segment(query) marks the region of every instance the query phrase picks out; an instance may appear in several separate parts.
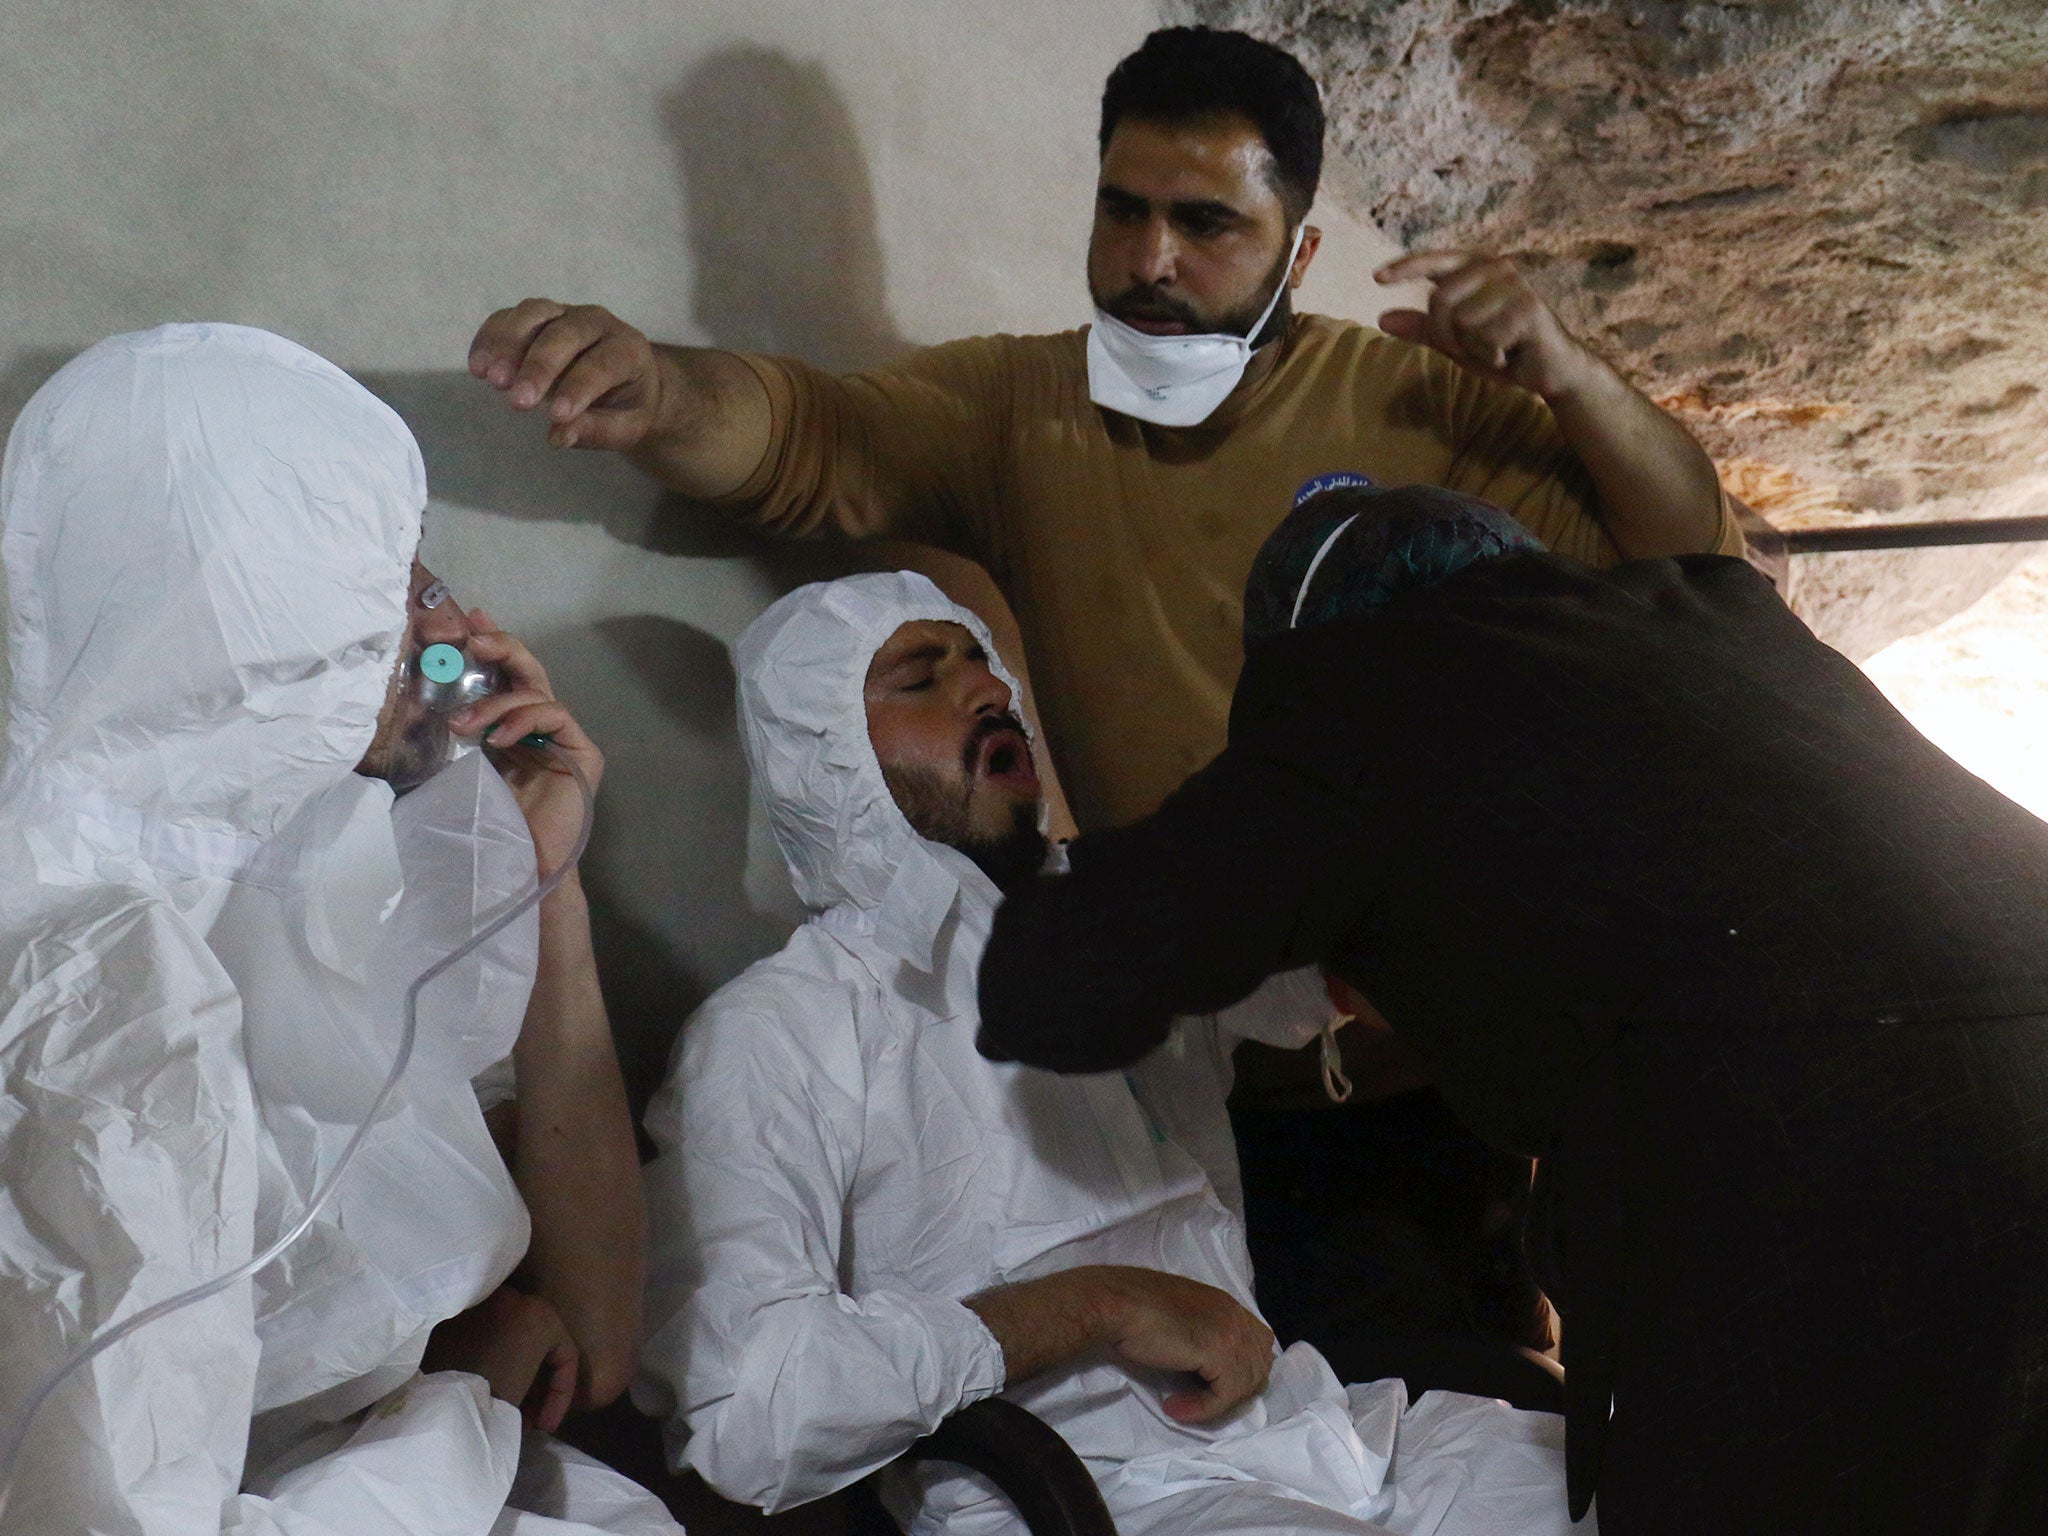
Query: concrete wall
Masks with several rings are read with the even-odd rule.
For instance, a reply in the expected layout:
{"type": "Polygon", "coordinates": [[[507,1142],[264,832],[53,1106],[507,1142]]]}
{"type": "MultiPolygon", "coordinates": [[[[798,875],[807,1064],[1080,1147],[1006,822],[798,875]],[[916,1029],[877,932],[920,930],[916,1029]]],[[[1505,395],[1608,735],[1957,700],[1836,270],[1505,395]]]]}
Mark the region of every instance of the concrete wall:
{"type": "MultiPolygon", "coordinates": [[[[0,428],[65,357],[104,334],[183,319],[234,320],[275,329],[340,362],[401,410],[423,444],[433,492],[425,553],[462,593],[529,638],[612,761],[589,870],[612,1003],[632,1074],[645,1086],[688,1007],[783,937],[794,905],[749,797],[732,715],[729,642],[778,590],[826,570],[818,551],[769,550],[660,497],[616,462],[550,451],[462,367],[469,335],[489,310],[533,293],[606,304],[663,340],[774,350],[848,367],[964,333],[1069,328],[1087,317],[1082,267],[1103,75],[1156,21],[1147,0],[557,0],[6,0],[0,27],[0,428]]],[[[1368,276],[1389,247],[1374,231],[1319,209],[1330,237],[1303,302],[1366,317],[1383,301],[1368,276]]]]}

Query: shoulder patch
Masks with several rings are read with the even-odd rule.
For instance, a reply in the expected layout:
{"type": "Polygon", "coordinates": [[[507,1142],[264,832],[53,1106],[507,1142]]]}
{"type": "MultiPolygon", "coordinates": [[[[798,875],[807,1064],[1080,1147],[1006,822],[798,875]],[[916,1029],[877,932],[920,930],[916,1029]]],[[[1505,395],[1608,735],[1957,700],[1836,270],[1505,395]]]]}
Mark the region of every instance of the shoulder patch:
{"type": "Polygon", "coordinates": [[[1294,495],[1292,506],[1298,508],[1311,498],[1326,491],[1349,488],[1371,488],[1375,482],[1368,476],[1358,471],[1335,471],[1318,475],[1305,482],[1294,495]]]}

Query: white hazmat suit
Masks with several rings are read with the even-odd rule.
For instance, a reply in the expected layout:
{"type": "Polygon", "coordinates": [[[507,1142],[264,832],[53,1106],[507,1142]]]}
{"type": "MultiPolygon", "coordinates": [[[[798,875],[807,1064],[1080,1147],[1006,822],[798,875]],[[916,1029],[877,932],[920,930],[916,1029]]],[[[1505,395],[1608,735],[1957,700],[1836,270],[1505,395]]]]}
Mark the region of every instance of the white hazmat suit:
{"type": "MultiPolygon", "coordinates": [[[[1049,1421],[1087,1461],[1124,1536],[1243,1531],[1529,1536],[1566,1530],[1561,1419],[1440,1392],[1409,1403],[1399,1380],[1345,1389],[1311,1347],[1289,1348],[1259,1396],[1218,1424],[1182,1426],[1160,1408],[1169,1385],[1094,1356],[1009,1384],[999,1343],[962,1299],[997,1285],[1096,1262],[1174,1271],[1254,1304],[1224,1104],[1234,1033],[1303,1044],[1329,1016],[1318,981],[1281,977],[1222,1020],[1186,1020],[1167,1046],[1129,1073],[1064,1078],[980,1057],[974,979],[999,892],[967,857],[915,834],[887,790],[867,729],[862,683],[875,651],[907,620],[949,620],[973,630],[1011,691],[984,626],[916,574],[878,574],[800,589],[763,614],[738,645],[740,711],[749,761],[798,892],[815,916],[781,950],[718,991],[685,1027],[672,1074],[647,1117],[660,1154],[649,1172],[654,1244],[640,1405],[669,1419],[672,1449],[723,1493],[774,1509],[808,1501],[882,1466],[958,1408],[999,1391],[1049,1421]]],[[[980,1536],[1021,1530],[1007,1504],[979,1476],[931,1465],[891,1493],[916,1533],[980,1536]]]]}
{"type": "MultiPolygon", "coordinates": [[[[40,1376],[105,1325],[236,1267],[290,1225],[366,1110],[394,1057],[405,985],[534,877],[534,851],[509,789],[474,753],[404,799],[352,770],[369,745],[399,652],[426,484],[417,448],[399,418],[331,365],[281,338],[236,326],[178,325],[101,342],[58,372],[16,421],[0,480],[13,678],[0,822],[0,1414],[12,1413],[40,1376]]],[[[66,1380],[33,1423],[5,1520],[6,1531],[132,1536],[465,1536],[677,1529],[650,1494],[538,1435],[522,1454],[521,1416],[470,1374],[417,1372],[429,1329],[487,1297],[523,1256],[528,1220],[469,1082],[510,1053],[533,980],[537,926],[529,916],[422,994],[420,1047],[393,1100],[319,1220],[280,1261],[249,1281],[142,1329],[66,1380]]]]}

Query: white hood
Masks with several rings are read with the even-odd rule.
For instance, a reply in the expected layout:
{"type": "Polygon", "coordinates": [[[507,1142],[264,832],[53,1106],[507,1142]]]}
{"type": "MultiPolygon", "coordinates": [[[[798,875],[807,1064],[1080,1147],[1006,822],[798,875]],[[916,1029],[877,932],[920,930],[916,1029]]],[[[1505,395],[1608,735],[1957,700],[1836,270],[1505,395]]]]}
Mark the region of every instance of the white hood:
{"type": "Polygon", "coordinates": [[[39,874],[49,883],[111,876],[106,859],[184,874],[238,874],[300,809],[347,777],[370,742],[404,627],[410,565],[427,493],[420,453],[400,418],[330,363],[272,334],[235,325],[174,325],[102,341],[69,363],[36,396],[12,428],[1,489],[13,683],[0,811],[34,823],[39,874]]]}
{"type": "Polygon", "coordinates": [[[740,718],[750,767],[799,897],[831,927],[871,934],[886,951],[924,970],[932,969],[934,941],[964,884],[993,893],[993,887],[966,856],[917,835],[896,805],[870,742],[863,694],[866,673],[876,652],[903,623],[921,620],[952,622],[969,628],[988,655],[990,668],[1008,688],[1021,720],[1019,685],[1000,660],[986,625],[920,574],[901,572],[865,574],[799,588],[774,604],[750,625],[736,646],[740,718]]]}
{"type": "MultiPolygon", "coordinates": [[[[353,1130],[393,1058],[402,986],[501,898],[533,879],[533,852],[511,793],[477,754],[396,805],[388,785],[356,774],[399,658],[426,483],[418,450],[401,420],[333,365],[276,336],[232,325],[178,325],[98,343],[56,374],[16,422],[0,483],[13,671],[7,771],[0,785],[0,1229],[0,1406],[107,1322],[234,1268],[293,1221],[353,1130]]],[[[424,998],[421,1050],[316,1226],[255,1280],[144,1329],[69,1379],[31,1431],[16,1512],[34,1528],[210,1532],[241,1480],[252,1414],[262,1413],[266,1449],[374,1400],[413,1372],[428,1328],[488,1295],[524,1253],[528,1220],[465,1077],[515,1040],[533,970],[533,926],[504,952],[455,971],[424,998]]],[[[426,1529],[401,1511],[385,1529],[426,1529]]]]}

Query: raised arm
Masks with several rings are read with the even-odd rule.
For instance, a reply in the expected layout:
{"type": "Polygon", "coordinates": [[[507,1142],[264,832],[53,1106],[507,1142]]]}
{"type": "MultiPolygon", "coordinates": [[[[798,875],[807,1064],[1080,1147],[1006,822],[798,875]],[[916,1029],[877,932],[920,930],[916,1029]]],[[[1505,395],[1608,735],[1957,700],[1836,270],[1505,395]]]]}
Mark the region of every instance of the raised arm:
{"type": "MultiPolygon", "coordinates": [[[[508,1163],[532,1218],[532,1241],[516,1282],[550,1305],[566,1327],[579,1357],[575,1406],[595,1407],[614,1400],[629,1383],[637,1355],[644,1262],[643,1208],[637,1147],[591,944],[588,905],[574,871],[541,904],[539,968],[513,1057],[518,1097],[508,1163]]],[[[479,610],[471,612],[473,656],[501,667],[513,686],[476,707],[462,727],[508,743],[534,732],[549,734],[595,787],[603,775],[603,756],[552,692],[545,672],[527,648],[479,610]]],[[[544,876],[565,859],[582,820],[581,797],[560,767],[521,749],[504,760],[505,775],[526,814],[544,876]]]]}
{"type": "Polygon", "coordinates": [[[1382,267],[1376,277],[1386,284],[1425,278],[1433,283],[1428,310],[1389,310],[1378,322],[1390,335],[1432,347],[1481,377],[1530,389],[1549,405],[1563,439],[1584,466],[1598,494],[1605,527],[1624,559],[1715,552],[1732,543],[1732,525],[1712,461],[1691,433],[1566,330],[1508,260],[1452,250],[1418,251],[1382,267]]]}
{"type": "Polygon", "coordinates": [[[507,395],[514,409],[541,412],[556,447],[616,450],[663,485],[778,535],[911,538],[975,551],[980,536],[963,509],[990,504],[995,458],[993,429],[1005,377],[998,342],[983,337],[922,350],[887,366],[841,377],[787,358],[658,345],[605,309],[535,299],[491,315],[471,342],[470,371],[507,395]]]}
{"type": "Polygon", "coordinates": [[[757,374],[736,354],[709,349],[654,346],[643,333],[599,305],[567,306],[548,299],[530,299],[491,314],[473,339],[469,356],[471,374],[504,392],[516,410],[543,408],[551,445],[619,451],[661,484],[695,499],[715,499],[733,493],[754,472],[770,446],[772,421],[767,394],[757,374]]]}

